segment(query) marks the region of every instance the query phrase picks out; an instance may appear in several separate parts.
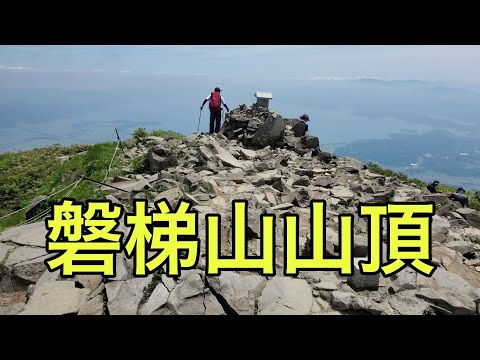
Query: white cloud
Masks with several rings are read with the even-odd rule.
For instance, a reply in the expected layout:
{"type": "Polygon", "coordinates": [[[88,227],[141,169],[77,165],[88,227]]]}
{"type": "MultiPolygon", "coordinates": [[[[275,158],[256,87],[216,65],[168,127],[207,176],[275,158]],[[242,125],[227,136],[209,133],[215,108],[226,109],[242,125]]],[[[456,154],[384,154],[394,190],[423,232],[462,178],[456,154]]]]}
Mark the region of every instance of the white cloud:
{"type": "Polygon", "coordinates": [[[0,70],[11,71],[33,71],[35,70],[31,67],[15,66],[10,66],[0,65],[0,70]]]}
{"type": "Polygon", "coordinates": [[[166,75],[170,73],[166,71],[156,71],[158,72],[154,72],[151,74],[156,75],[166,75]]]}
{"type": "Polygon", "coordinates": [[[121,70],[118,72],[123,73],[130,73],[133,71],[129,70],[121,70]]]}
{"type": "Polygon", "coordinates": [[[93,69],[90,71],[95,72],[104,72],[104,70],[102,69],[93,69]]]}

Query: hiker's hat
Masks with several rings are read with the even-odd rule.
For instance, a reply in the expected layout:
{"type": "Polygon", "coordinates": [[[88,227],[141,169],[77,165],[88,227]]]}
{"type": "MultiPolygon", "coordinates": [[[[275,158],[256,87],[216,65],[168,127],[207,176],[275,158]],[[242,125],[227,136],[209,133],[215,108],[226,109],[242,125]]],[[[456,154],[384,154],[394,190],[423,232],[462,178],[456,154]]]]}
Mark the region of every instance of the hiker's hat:
{"type": "Polygon", "coordinates": [[[307,114],[303,114],[300,118],[302,120],[308,121],[310,120],[308,115],[307,114]]]}
{"type": "Polygon", "coordinates": [[[217,87],[213,90],[216,92],[221,92],[222,90],[218,87],[217,87]]]}

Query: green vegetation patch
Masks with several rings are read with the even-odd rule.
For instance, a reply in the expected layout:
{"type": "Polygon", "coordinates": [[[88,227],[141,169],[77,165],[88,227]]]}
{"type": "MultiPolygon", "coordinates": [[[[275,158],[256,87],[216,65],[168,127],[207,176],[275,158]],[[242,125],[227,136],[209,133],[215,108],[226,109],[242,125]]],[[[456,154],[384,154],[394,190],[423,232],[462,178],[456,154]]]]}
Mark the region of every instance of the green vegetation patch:
{"type": "MultiPolygon", "coordinates": [[[[370,171],[375,173],[389,177],[396,177],[402,181],[411,184],[415,185],[419,187],[424,190],[426,190],[428,183],[414,178],[410,178],[406,175],[402,173],[398,173],[388,169],[385,169],[376,164],[372,163],[368,163],[367,166],[370,171]]],[[[466,194],[469,200],[470,208],[480,211],[480,191],[477,191],[474,193],[467,191],[466,194]]],[[[449,194],[455,193],[457,187],[452,186],[448,185],[441,184],[436,187],[439,193],[449,194]]]]}
{"type": "MultiPolygon", "coordinates": [[[[49,195],[71,184],[80,179],[82,175],[101,182],[105,176],[116,147],[116,142],[91,145],[77,145],[66,147],[57,145],[14,153],[9,152],[0,154],[0,205],[0,216],[13,212],[30,204],[34,198],[40,195],[49,195]]],[[[72,192],[69,197],[74,198],[78,201],[85,201],[89,199],[102,199],[111,191],[95,191],[99,187],[92,182],[82,181],[72,192]]],[[[16,214],[0,220],[0,231],[6,228],[25,221],[24,210],[16,214]]],[[[68,188],[39,205],[39,211],[43,210],[66,195],[72,188],[68,188]]],[[[118,151],[111,167],[114,169],[118,162],[117,156],[122,152],[118,151]]],[[[110,177],[115,174],[113,169],[109,174],[110,177]]]]}

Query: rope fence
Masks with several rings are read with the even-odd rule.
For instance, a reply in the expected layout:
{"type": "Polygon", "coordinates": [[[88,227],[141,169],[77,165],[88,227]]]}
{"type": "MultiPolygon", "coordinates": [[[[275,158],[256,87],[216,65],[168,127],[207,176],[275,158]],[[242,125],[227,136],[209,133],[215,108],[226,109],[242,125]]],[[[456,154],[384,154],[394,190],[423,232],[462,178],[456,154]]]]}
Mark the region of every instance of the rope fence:
{"type": "Polygon", "coordinates": [[[106,171],[105,177],[104,178],[101,182],[103,183],[106,179],[107,178],[114,160],[115,156],[120,144],[120,141],[118,141],[113,155],[108,168],[106,171]]]}
{"type": "MultiPolygon", "coordinates": [[[[15,214],[20,212],[32,206],[35,206],[64,191],[71,188],[69,192],[60,199],[63,199],[69,196],[79,184],[82,180],[86,180],[100,184],[97,186],[105,185],[114,188],[118,190],[125,191],[125,190],[118,188],[114,187],[104,183],[109,174],[116,154],[120,145],[121,141],[119,140],[114,151],[113,155],[111,159],[104,178],[102,181],[97,181],[90,179],[83,175],[80,178],[80,179],[65,187],[57,191],[34,203],[0,217],[0,221],[1,220],[15,214]]],[[[12,227],[14,227],[33,222],[33,221],[38,219],[46,215],[50,210],[50,208],[37,215],[34,217],[16,225],[12,227]]]]}
{"type": "Polygon", "coordinates": [[[26,209],[31,206],[34,206],[54,196],[71,187],[75,185],[78,182],[75,182],[59,190],[54,193],[49,195],[43,199],[33,204],[28,205],[18,210],[12,212],[8,214],[4,215],[0,217],[0,220],[10,216],[26,209]]]}
{"type": "MultiPolygon", "coordinates": [[[[14,226],[12,227],[17,227],[21,225],[29,224],[35,222],[35,221],[40,219],[47,215],[51,210],[51,208],[49,208],[38,214],[33,217],[14,226]]],[[[63,200],[63,199],[68,197],[74,190],[83,179],[84,178],[81,178],[75,182],[74,185],[67,194],[66,194],[59,200],[63,200]]]]}

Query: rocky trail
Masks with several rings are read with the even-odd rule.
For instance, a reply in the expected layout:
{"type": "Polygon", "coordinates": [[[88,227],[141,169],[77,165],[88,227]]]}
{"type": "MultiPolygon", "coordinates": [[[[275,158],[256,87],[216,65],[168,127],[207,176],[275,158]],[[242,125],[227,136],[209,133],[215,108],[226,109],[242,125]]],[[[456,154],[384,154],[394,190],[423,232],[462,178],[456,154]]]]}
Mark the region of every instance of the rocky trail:
{"type": "MultiPolygon", "coordinates": [[[[448,199],[446,194],[429,194],[414,185],[371,172],[363,163],[351,158],[337,158],[320,150],[319,138],[313,136],[301,137],[301,122],[252,106],[241,105],[233,111],[219,134],[193,134],[181,140],[147,137],[119,155],[124,164],[123,175],[105,180],[110,184],[126,191],[114,191],[106,198],[129,207],[134,199],[147,199],[151,210],[155,201],[165,197],[174,208],[180,199],[189,200],[199,215],[200,260],[196,269],[184,270],[179,278],[171,278],[159,272],[144,278],[133,278],[133,259],[128,259],[123,252],[116,255],[116,278],[104,278],[99,275],[78,275],[71,279],[61,278],[58,271],[49,273],[43,261],[51,256],[45,252],[45,225],[44,221],[8,229],[0,233],[0,314],[157,315],[177,314],[214,315],[257,315],[280,314],[297,315],[400,314],[479,314],[480,292],[480,212],[466,208],[448,199]],[[430,279],[407,267],[391,277],[355,274],[351,277],[340,276],[337,271],[301,271],[297,277],[283,276],[283,213],[299,214],[300,252],[306,255],[310,250],[310,202],[313,198],[326,200],[326,250],[329,255],[338,255],[338,214],[352,214],[354,218],[354,250],[355,264],[368,256],[368,223],[358,215],[358,203],[434,201],[437,209],[432,222],[432,262],[439,267],[430,279]],[[252,271],[223,271],[220,276],[205,276],[205,213],[221,214],[221,243],[223,255],[232,254],[232,215],[231,200],[248,199],[248,254],[260,255],[260,214],[276,214],[276,276],[264,276],[252,271]],[[148,172],[135,175],[128,166],[130,159],[140,155],[147,155],[148,172]]],[[[123,220],[118,230],[128,232],[123,220]]],[[[386,258],[386,244],[383,244],[383,258],[386,258]]]]}

